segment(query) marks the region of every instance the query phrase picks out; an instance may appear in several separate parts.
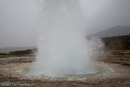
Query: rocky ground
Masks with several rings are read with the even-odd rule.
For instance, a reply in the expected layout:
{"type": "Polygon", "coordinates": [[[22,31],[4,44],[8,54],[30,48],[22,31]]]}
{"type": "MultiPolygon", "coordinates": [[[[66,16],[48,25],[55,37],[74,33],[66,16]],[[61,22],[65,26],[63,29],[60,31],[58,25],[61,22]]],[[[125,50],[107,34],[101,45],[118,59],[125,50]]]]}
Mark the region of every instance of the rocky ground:
{"type": "Polygon", "coordinates": [[[28,67],[32,65],[32,60],[33,62],[35,58],[31,57],[16,57],[0,58],[0,87],[130,87],[130,56],[128,55],[111,55],[107,56],[100,56],[97,61],[96,63],[102,67],[103,67],[104,70],[108,68],[109,68],[109,70],[105,72],[101,72],[100,74],[87,76],[80,76],[74,79],[72,79],[72,77],[53,78],[45,77],[39,77],[29,76],[26,74],[28,71],[28,67]]]}

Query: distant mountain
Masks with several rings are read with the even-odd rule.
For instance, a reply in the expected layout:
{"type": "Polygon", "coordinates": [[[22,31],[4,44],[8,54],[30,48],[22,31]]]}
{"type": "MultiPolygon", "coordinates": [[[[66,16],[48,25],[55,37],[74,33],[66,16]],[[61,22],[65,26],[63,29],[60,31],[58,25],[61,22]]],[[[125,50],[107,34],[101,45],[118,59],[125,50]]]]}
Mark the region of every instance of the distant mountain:
{"type": "Polygon", "coordinates": [[[107,29],[97,33],[89,35],[88,38],[95,37],[100,37],[98,38],[104,37],[108,37],[117,36],[130,35],[130,27],[128,26],[117,26],[113,27],[109,29],[107,29]]]}

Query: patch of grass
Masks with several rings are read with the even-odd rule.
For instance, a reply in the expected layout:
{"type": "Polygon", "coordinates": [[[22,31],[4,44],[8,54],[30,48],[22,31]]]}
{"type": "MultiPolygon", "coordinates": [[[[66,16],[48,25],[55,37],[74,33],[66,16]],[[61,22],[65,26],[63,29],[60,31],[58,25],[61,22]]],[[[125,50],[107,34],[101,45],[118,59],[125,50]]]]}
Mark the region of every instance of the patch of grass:
{"type": "Polygon", "coordinates": [[[130,51],[123,51],[125,52],[120,52],[121,54],[126,55],[130,55],[130,51]]]}
{"type": "Polygon", "coordinates": [[[130,55],[130,50],[123,50],[119,51],[115,51],[111,53],[114,55],[130,55]]]}
{"type": "Polygon", "coordinates": [[[28,54],[16,55],[10,55],[6,54],[8,55],[0,55],[0,58],[4,58],[13,57],[34,57],[36,55],[32,54],[28,54]]]}

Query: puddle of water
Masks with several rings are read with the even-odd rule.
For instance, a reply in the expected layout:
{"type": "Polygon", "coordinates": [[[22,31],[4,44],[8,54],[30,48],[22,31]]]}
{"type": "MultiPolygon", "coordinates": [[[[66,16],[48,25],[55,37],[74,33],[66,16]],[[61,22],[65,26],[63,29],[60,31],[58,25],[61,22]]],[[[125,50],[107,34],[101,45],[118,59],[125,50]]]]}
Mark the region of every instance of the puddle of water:
{"type": "Polygon", "coordinates": [[[69,81],[76,81],[76,80],[80,81],[78,80],[82,81],[93,78],[103,78],[108,77],[113,71],[114,73],[113,69],[106,64],[100,64],[100,66],[99,64],[95,70],[97,72],[93,72],[90,74],[86,74],[82,75],[84,74],[79,75],[75,75],[71,74],[72,75],[67,75],[60,77],[50,77],[42,75],[34,75],[33,73],[29,72],[29,67],[28,66],[22,69],[17,71],[19,73],[26,77],[28,77],[30,79],[37,79],[41,80],[56,81],[66,80],[69,81]]]}

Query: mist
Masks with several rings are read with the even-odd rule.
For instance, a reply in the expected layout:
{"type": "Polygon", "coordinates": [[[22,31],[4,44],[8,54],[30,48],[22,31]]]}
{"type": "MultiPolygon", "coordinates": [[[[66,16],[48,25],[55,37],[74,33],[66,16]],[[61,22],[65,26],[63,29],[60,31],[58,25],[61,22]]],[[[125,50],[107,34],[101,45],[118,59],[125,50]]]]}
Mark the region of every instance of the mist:
{"type": "Polygon", "coordinates": [[[86,21],[84,16],[80,8],[79,2],[78,1],[80,0],[52,0],[44,0],[43,5],[41,5],[41,15],[39,19],[41,20],[41,25],[39,29],[38,38],[38,51],[37,55],[36,60],[33,64],[30,71],[33,72],[34,75],[42,75],[54,77],[57,76],[55,77],[70,75],[79,75],[92,74],[97,72],[91,60],[90,59],[92,55],[93,51],[93,49],[99,47],[98,45],[96,46],[97,43],[99,43],[95,41],[90,43],[90,40],[86,40],[87,29],[86,28],[86,21]],[[92,47],[93,45],[97,47],[92,47]]]}
{"type": "MultiPolygon", "coordinates": [[[[40,0],[0,0],[0,47],[17,47],[32,46],[36,46],[36,45],[37,40],[36,39],[38,26],[39,26],[38,20],[39,12],[39,4],[42,4],[38,1],[40,0]]],[[[91,34],[105,29],[110,28],[114,26],[121,25],[125,25],[130,26],[130,1],[128,0],[97,0],[80,0],[80,5],[85,16],[87,20],[87,21],[86,25],[88,29],[87,34],[91,34]]]]}

